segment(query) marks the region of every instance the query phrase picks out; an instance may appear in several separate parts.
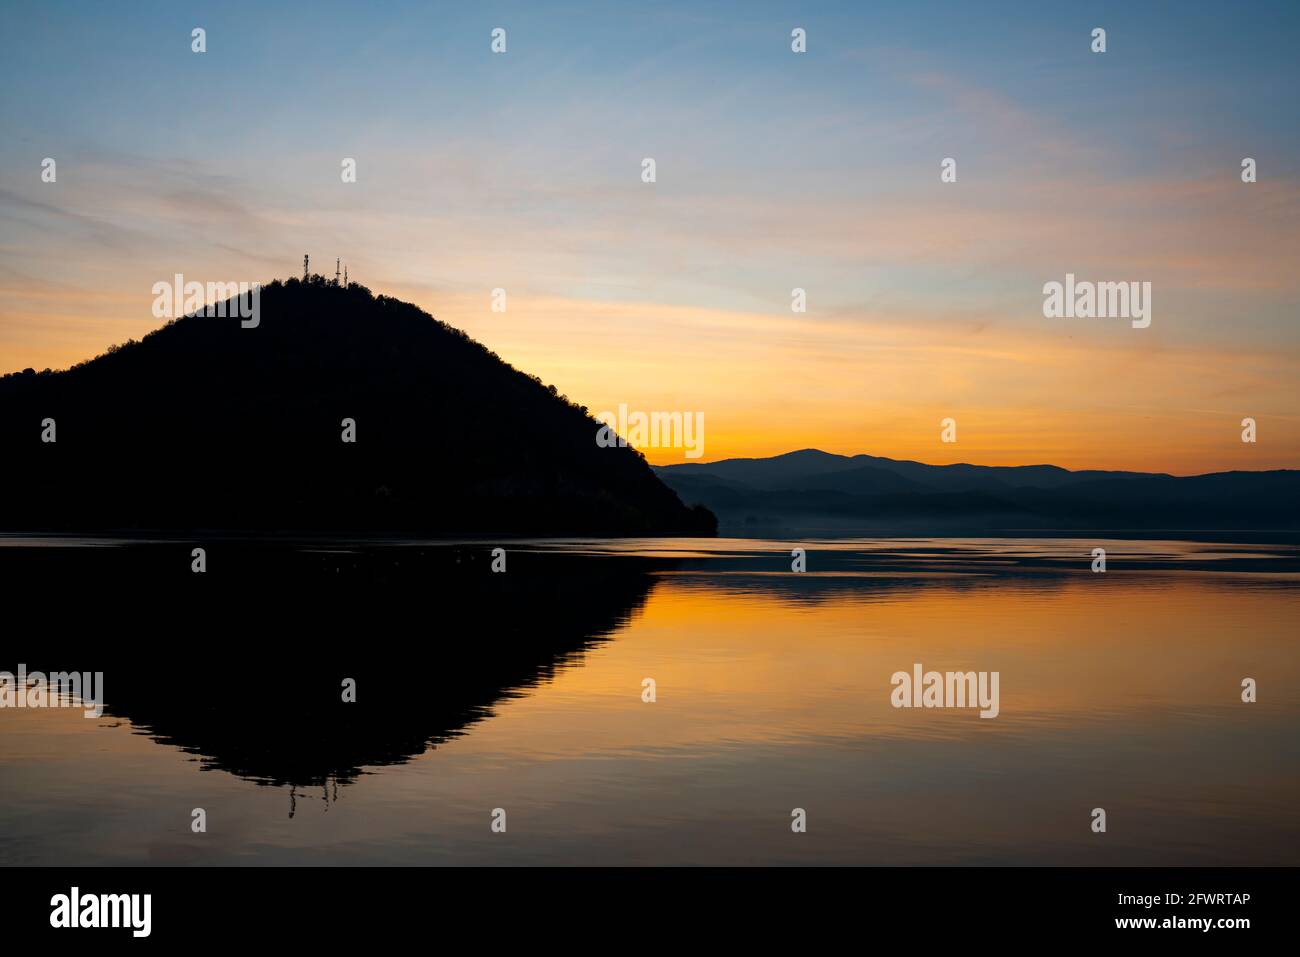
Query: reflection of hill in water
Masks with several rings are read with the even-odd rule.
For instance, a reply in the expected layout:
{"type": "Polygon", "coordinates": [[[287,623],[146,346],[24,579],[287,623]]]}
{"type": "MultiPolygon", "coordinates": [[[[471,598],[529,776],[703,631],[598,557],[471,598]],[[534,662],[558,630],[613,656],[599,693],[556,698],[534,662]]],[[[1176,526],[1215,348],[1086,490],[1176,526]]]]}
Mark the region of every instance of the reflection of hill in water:
{"type": "Polygon", "coordinates": [[[207,574],[191,573],[188,544],[104,548],[0,549],[0,571],[13,582],[20,575],[28,598],[21,642],[5,656],[32,669],[104,671],[106,712],[123,718],[155,739],[199,756],[203,763],[264,784],[307,786],[348,781],[367,767],[405,762],[492,714],[494,705],[546,680],[618,629],[642,606],[651,588],[654,563],[640,559],[615,561],[510,551],[506,574],[491,573],[489,547],[393,547],[310,551],[267,546],[209,545],[207,574]],[[50,622],[33,609],[51,609],[64,641],[50,642],[50,622]],[[342,702],[343,679],[357,681],[356,703],[342,702]]]}
{"type": "MultiPolygon", "coordinates": [[[[205,764],[258,782],[312,787],[351,780],[368,767],[404,762],[488,717],[501,701],[535,686],[617,631],[647,600],[656,571],[672,567],[674,587],[761,595],[792,603],[891,600],[901,594],[1014,587],[1048,591],[1079,581],[1092,582],[1090,544],[1082,540],[1059,545],[901,542],[838,549],[809,542],[807,574],[790,574],[789,545],[726,546],[705,557],[654,558],[629,554],[588,557],[559,551],[509,550],[505,575],[490,572],[490,546],[320,546],[208,543],[206,574],[191,573],[190,543],[94,547],[0,547],[0,573],[15,599],[7,605],[10,640],[1,669],[104,670],[106,708],[156,740],[194,754],[205,764]],[[357,703],[341,702],[342,679],[357,680],[357,703]]],[[[1300,563],[1295,546],[1147,545],[1112,555],[1109,574],[1183,572],[1266,572],[1253,587],[1291,587],[1300,563]]]]}

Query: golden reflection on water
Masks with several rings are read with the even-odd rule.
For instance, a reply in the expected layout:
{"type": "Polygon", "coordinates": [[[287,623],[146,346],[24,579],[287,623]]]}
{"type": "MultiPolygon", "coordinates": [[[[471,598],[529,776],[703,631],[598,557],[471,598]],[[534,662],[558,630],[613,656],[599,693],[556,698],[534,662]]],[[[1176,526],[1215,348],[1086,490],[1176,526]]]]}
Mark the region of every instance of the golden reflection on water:
{"type": "Polygon", "coordinates": [[[800,597],[776,595],[741,581],[670,576],[657,586],[643,611],[617,638],[558,676],[545,693],[514,702],[494,720],[522,752],[545,753],[582,747],[577,729],[600,713],[601,734],[611,736],[617,727],[619,748],[726,747],[747,741],[865,736],[980,736],[1076,725],[1085,721],[1143,721],[1167,714],[1231,717],[1245,714],[1240,698],[1240,678],[1252,676],[1268,691],[1258,710],[1295,709],[1300,698],[1300,663],[1291,629],[1300,607],[1293,592],[1250,587],[1195,573],[1179,573],[1134,584],[1083,576],[1050,583],[999,582],[959,589],[926,586],[892,591],[883,597],[850,593],[800,597]],[[939,671],[1000,671],[1001,715],[983,721],[972,711],[894,709],[889,703],[890,675],[918,663],[939,671]],[[643,677],[654,677],[659,691],[650,721],[638,695],[643,677]]]}
{"type": "MultiPolygon", "coordinates": [[[[0,715],[0,863],[102,862],[289,863],[791,863],[1300,864],[1300,666],[1295,629],[1300,603],[1293,575],[1171,568],[1133,573],[999,574],[993,567],[936,574],[934,568],[847,566],[798,576],[773,574],[781,567],[727,566],[728,543],[688,554],[701,562],[658,575],[647,600],[613,636],[570,660],[540,686],[496,703],[486,718],[403,765],[381,768],[339,789],[340,798],[295,794],[300,811],[290,820],[282,788],[259,788],[223,772],[200,772],[192,756],[155,743],[115,718],[87,721],[65,710],[0,715]],[[1000,672],[1000,715],[985,721],[973,710],[894,709],[889,676],[917,662],[927,670],[1000,672]],[[214,805],[221,825],[206,836],[188,834],[189,807],[214,805]],[[510,809],[510,835],[492,839],[485,817],[493,806],[510,809]],[[792,807],[808,809],[809,833],[794,836],[787,825],[792,807]],[[1089,813],[1096,805],[1108,809],[1109,833],[1091,834],[1089,813]],[[1259,703],[1241,703],[1242,678],[1258,681],[1259,703]],[[646,677],[656,681],[657,701],[640,700],[646,677]]],[[[1205,548],[1216,563],[1243,555],[1233,546],[1205,548]]],[[[1129,543],[1136,550],[1159,551],[1159,543],[1129,543]]],[[[1061,550],[1029,542],[1048,559],[1061,550]]]]}

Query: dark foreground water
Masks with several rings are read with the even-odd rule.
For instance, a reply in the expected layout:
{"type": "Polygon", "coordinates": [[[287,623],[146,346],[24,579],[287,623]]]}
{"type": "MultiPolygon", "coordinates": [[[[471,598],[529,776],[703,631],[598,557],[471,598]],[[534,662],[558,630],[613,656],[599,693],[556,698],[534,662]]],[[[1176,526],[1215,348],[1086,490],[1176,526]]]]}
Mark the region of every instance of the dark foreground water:
{"type": "Polygon", "coordinates": [[[105,715],[87,719],[77,708],[0,709],[0,864],[1300,864],[1300,564],[1295,547],[1143,541],[930,539],[795,543],[742,540],[505,543],[507,572],[491,572],[491,543],[207,544],[207,573],[191,573],[191,544],[8,538],[0,546],[9,628],[0,669],[103,669],[105,715]],[[974,709],[893,708],[891,675],[923,669],[999,673],[998,716],[983,720],[974,709]],[[793,545],[808,548],[806,573],[790,572],[793,545]],[[1093,574],[1091,550],[1107,548],[1107,572],[1093,574]],[[1242,679],[1255,679],[1259,701],[1242,703],[1242,679]],[[356,703],[340,701],[345,678],[357,681],[356,703]],[[191,831],[193,809],[205,809],[207,832],[191,831]],[[1092,831],[1093,808],[1106,810],[1106,833],[1092,831]],[[791,831],[794,808],[806,812],[807,833],[791,831]],[[505,811],[506,832],[492,831],[494,809],[505,811]],[[654,679],[656,701],[643,701],[644,679],[654,679]]]}

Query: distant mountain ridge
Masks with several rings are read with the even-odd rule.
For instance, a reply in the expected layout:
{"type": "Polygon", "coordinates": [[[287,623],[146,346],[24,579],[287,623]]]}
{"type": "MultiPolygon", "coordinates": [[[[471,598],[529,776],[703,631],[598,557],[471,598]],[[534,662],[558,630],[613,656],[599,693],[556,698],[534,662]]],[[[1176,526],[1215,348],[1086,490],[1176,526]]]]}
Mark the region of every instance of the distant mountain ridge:
{"type": "Polygon", "coordinates": [[[806,449],[767,458],[743,458],[655,467],[658,474],[687,502],[703,504],[717,515],[724,534],[771,533],[787,528],[820,529],[834,533],[905,531],[926,534],[1080,529],[1185,530],[1226,529],[1294,530],[1300,527],[1296,504],[1300,499],[1300,471],[1223,472],[1182,478],[1162,473],[1092,470],[1071,471],[1054,465],[998,466],[934,465],[862,454],[847,456],[806,449]]]}
{"type": "Polygon", "coordinates": [[[244,328],[232,308],[221,318],[193,314],[63,372],[28,370],[0,377],[0,529],[135,530],[203,529],[280,533],[685,535],[713,534],[717,523],[707,510],[686,508],[633,448],[601,448],[595,441],[601,423],[554,388],[510,366],[481,344],[408,303],[316,277],[263,286],[257,327],[244,328]],[[345,420],[354,423],[355,442],[344,441],[345,420]],[[53,420],[55,442],[44,442],[47,420],[53,420]]]}

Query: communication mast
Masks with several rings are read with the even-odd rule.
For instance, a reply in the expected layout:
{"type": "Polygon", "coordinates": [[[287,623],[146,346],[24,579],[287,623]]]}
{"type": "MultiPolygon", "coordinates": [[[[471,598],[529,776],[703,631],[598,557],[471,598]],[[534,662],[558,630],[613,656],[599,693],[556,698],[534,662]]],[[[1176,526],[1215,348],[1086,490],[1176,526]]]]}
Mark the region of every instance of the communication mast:
{"type": "Polygon", "coordinates": [[[340,273],[339,268],[340,259],[336,259],[336,264],[335,285],[338,286],[339,282],[340,273]]]}
{"type": "Polygon", "coordinates": [[[308,271],[309,258],[306,253],[304,256],[304,270],[303,279],[305,283],[308,279],[309,274],[308,271]]]}

